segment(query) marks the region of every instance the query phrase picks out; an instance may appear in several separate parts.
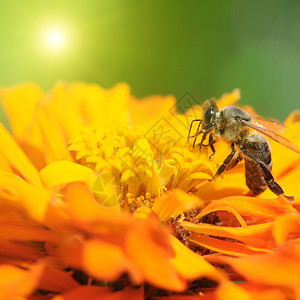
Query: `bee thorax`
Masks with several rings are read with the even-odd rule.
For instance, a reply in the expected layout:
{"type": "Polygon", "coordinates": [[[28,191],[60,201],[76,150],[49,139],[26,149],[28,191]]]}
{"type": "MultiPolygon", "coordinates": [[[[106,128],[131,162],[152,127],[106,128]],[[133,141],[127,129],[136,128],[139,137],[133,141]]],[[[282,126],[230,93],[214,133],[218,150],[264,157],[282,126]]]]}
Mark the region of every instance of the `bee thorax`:
{"type": "Polygon", "coordinates": [[[244,111],[236,107],[230,106],[223,109],[220,114],[219,120],[219,124],[218,128],[220,129],[220,133],[222,134],[223,139],[229,143],[235,142],[236,143],[246,138],[250,133],[250,129],[247,127],[242,125],[237,119],[238,118],[242,119],[247,121],[251,119],[250,115],[244,111]]]}
{"type": "Polygon", "coordinates": [[[235,142],[236,143],[244,139],[248,136],[250,131],[249,128],[242,126],[236,121],[234,120],[232,120],[224,126],[223,129],[222,135],[223,139],[229,143],[235,142]]]}

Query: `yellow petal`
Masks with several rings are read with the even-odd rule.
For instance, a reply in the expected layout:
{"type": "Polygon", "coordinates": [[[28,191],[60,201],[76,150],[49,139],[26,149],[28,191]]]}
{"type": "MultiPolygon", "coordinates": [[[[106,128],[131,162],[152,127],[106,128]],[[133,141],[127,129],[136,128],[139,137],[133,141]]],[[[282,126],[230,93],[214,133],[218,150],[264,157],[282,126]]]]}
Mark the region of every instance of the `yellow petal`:
{"type": "Polygon", "coordinates": [[[70,139],[79,135],[83,127],[88,124],[85,123],[88,118],[86,114],[86,110],[83,109],[85,97],[85,84],[81,83],[74,83],[70,85],[64,82],[57,82],[49,94],[49,99],[52,99],[48,103],[47,107],[51,114],[59,123],[63,131],[66,140],[70,140],[70,139]]]}
{"type": "Polygon", "coordinates": [[[172,165],[166,160],[165,160],[162,166],[159,170],[159,177],[161,186],[163,186],[167,185],[170,181],[172,177],[172,176],[176,174],[176,168],[172,165]]]}
{"type": "Polygon", "coordinates": [[[32,122],[34,116],[36,104],[43,99],[44,95],[40,87],[33,83],[25,83],[18,85],[11,88],[0,88],[0,94],[3,106],[4,109],[9,119],[12,131],[14,134],[17,140],[22,140],[27,137],[29,127],[32,122]]]}
{"type": "Polygon", "coordinates": [[[13,171],[7,159],[0,153],[0,170],[6,172],[13,173],[13,171]]]}
{"type": "Polygon", "coordinates": [[[97,127],[100,127],[107,123],[124,122],[128,121],[128,113],[127,115],[130,92],[130,88],[128,84],[124,83],[119,83],[110,89],[106,90],[97,85],[88,85],[85,95],[86,99],[85,103],[84,103],[90,124],[92,124],[97,127]]]}
{"type": "Polygon", "coordinates": [[[2,124],[0,124],[0,138],[2,146],[1,145],[0,152],[7,161],[11,167],[13,169],[25,179],[29,182],[37,185],[41,185],[39,174],[37,170],[21,149],[16,142],[2,124]]]}
{"type": "Polygon", "coordinates": [[[91,188],[94,181],[94,175],[93,177],[94,172],[90,168],[68,161],[57,161],[50,164],[41,170],[40,174],[42,182],[46,188],[51,188],[76,181],[85,182],[91,188]]]}
{"type": "Polygon", "coordinates": [[[32,185],[24,181],[15,175],[1,172],[0,175],[0,195],[5,199],[10,200],[17,203],[24,208],[28,215],[36,221],[41,222],[44,220],[48,205],[51,198],[51,193],[43,188],[32,185]]]}
{"type": "Polygon", "coordinates": [[[131,95],[129,103],[130,120],[133,124],[137,126],[142,124],[144,127],[148,129],[152,127],[154,123],[158,121],[162,116],[168,115],[171,109],[176,110],[176,100],[172,95],[165,96],[156,95],[138,99],[132,96],[131,95]]]}
{"type": "Polygon", "coordinates": [[[61,131],[58,125],[56,120],[51,120],[45,109],[41,105],[38,106],[36,111],[37,117],[37,121],[39,125],[42,136],[42,140],[44,148],[44,153],[47,165],[48,164],[55,161],[62,160],[66,160],[73,161],[71,155],[67,149],[67,143],[64,139],[61,131]]]}

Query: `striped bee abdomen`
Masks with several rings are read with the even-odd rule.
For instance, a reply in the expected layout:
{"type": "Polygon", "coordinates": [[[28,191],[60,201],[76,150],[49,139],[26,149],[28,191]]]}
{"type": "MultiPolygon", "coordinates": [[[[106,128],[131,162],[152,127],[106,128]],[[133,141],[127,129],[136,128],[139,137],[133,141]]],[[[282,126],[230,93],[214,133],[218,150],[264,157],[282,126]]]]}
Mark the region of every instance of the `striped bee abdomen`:
{"type": "MultiPolygon", "coordinates": [[[[272,169],[271,150],[268,141],[262,136],[258,134],[253,134],[245,139],[243,144],[243,148],[257,159],[264,163],[271,173],[272,169]]],[[[264,178],[264,174],[262,169],[260,165],[253,159],[247,156],[244,156],[245,162],[245,169],[246,183],[250,190],[256,195],[260,194],[267,188],[267,184],[264,178]]]]}

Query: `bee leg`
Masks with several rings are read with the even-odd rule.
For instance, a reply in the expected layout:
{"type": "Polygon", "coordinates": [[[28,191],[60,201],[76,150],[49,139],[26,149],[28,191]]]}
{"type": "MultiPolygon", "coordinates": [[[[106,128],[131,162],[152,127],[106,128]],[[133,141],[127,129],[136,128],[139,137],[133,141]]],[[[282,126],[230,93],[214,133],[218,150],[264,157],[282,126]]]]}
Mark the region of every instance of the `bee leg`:
{"type": "Polygon", "coordinates": [[[210,123],[203,128],[203,129],[199,132],[204,134],[203,135],[201,141],[199,145],[199,149],[201,150],[203,143],[208,133],[210,133],[214,126],[216,126],[216,124],[217,123],[214,122],[210,123]]]}
{"type": "MultiPolygon", "coordinates": [[[[210,123],[203,128],[201,129],[203,130],[198,131],[200,126],[200,124],[199,123],[197,131],[193,136],[190,136],[190,133],[193,121],[192,121],[189,132],[188,139],[191,138],[195,138],[193,145],[193,148],[196,142],[196,138],[201,134],[203,134],[201,141],[199,145],[201,150],[202,145],[207,135],[213,128],[217,124],[214,122],[210,123]]],[[[196,121],[198,120],[193,120],[196,121]]]]}
{"type": "MultiPolygon", "coordinates": [[[[213,138],[212,134],[210,134],[209,139],[209,143],[207,145],[203,144],[202,140],[200,144],[199,142],[200,150],[202,146],[207,147],[209,146],[213,152],[209,157],[211,160],[211,157],[215,155],[215,151],[216,152],[214,147],[213,144],[217,141],[213,140],[213,138]]],[[[206,137],[206,134],[204,138],[203,141],[206,137]]]]}
{"type": "Polygon", "coordinates": [[[235,148],[234,147],[234,143],[232,143],[231,146],[231,152],[226,158],[223,163],[219,168],[216,173],[213,177],[213,178],[208,181],[212,181],[213,180],[224,172],[226,168],[229,164],[233,158],[236,152],[235,148]]]}
{"type": "Polygon", "coordinates": [[[290,201],[291,201],[295,200],[293,196],[288,196],[284,195],[284,191],[283,190],[277,182],[275,182],[274,178],[271,172],[267,167],[262,161],[258,159],[250,153],[249,152],[242,149],[241,149],[243,153],[255,161],[261,166],[264,176],[265,181],[267,185],[272,192],[277,195],[277,196],[282,195],[290,201]]]}
{"type": "MultiPolygon", "coordinates": [[[[196,136],[193,143],[193,148],[194,148],[197,140],[197,136],[196,136]]],[[[197,129],[196,133],[197,131],[198,133],[201,123],[203,122],[199,122],[197,129]]]]}
{"type": "Polygon", "coordinates": [[[216,152],[214,147],[213,144],[215,143],[215,139],[214,141],[213,138],[212,134],[210,134],[209,139],[209,145],[213,153],[209,156],[210,159],[214,156],[216,152]]]}
{"type": "Polygon", "coordinates": [[[198,122],[196,121],[200,122],[198,126],[197,131],[198,132],[201,122],[202,124],[202,119],[194,119],[193,121],[192,119],[190,126],[188,135],[187,142],[189,141],[189,138],[193,137],[189,135],[191,134],[190,133],[194,122],[198,122]]]}
{"type": "Polygon", "coordinates": [[[233,157],[233,158],[226,168],[226,172],[227,171],[235,167],[242,159],[241,155],[239,154],[233,157]]]}
{"type": "Polygon", "coordinates": [[[201,141],[198,145],[199,147],[199,149],[200,151],[203,145],[204,140],[206,139],[207,133],[205,132],[202,137],[201,141]]]}

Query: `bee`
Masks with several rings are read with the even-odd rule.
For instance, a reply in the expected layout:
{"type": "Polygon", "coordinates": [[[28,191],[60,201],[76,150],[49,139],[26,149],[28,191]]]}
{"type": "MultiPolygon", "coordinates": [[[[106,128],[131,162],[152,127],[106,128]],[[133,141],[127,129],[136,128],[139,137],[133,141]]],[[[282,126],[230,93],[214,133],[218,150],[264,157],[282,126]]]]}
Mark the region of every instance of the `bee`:
{"type": "Polygon", "coordinates": [[[231,151],[210,181],[221,175],[224,171],[233,168],[240,161],[244,158],[245,164],[245,170],[246,184],[250,190],[252,195],[257,195],[263,192],[267,187],[276,195],[283,195],[289,200],[293,200],[293,197],[285,196],[283,190],[277,182],[275,182],[272,172],[271,148],[267,140],[263,135],[268,137],[299,154],[300,152],[296,145],[277,133],[276,130],[283,126],[270,121],[255,118],[241,108],[234,106],[228,106],[219,111],[215,98],[204,102],[202,119],[196,119],[191,122],[188,136],[188,140],[194,137],[193,147],[195,146],[197,138],[202,135],[199,145],[201,151],[201,146],[209,146],[212,151],[211,158],[215,153],[214,143],[218,140],[222,139],[227,142],[230,146],[231,151]],[[195,134],[191,136],[191,130],[194,122],[199,122],[197,130],[195,134]],[[203,144],[208,135],[208,145],[203,144]],[[255,129],[258,133],[251,133],[250,129],[255,129]]]}

